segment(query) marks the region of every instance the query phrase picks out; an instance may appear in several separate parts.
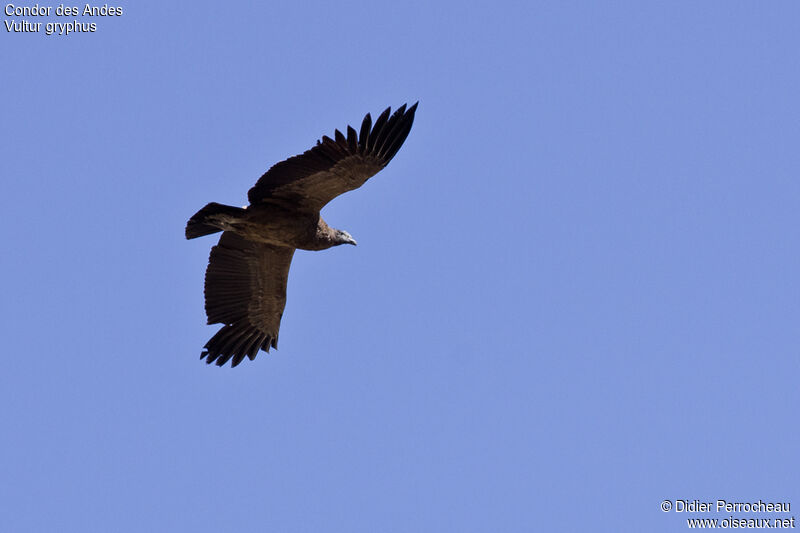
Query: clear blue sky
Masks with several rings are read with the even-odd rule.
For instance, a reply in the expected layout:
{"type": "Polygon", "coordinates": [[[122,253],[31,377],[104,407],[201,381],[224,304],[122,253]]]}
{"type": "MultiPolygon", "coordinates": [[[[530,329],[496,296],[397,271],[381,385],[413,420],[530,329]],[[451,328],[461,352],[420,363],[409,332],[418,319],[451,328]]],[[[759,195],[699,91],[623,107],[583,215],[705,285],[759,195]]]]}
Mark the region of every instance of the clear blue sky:
{"type": "Polygon", "coordinates": [[[124,16],[95,19],[97,32],[70,36],[2,32],[2,233],[0,313],[4,360],[0,378],[0,529],[11,532],[275,531],[284,532],[684,531],[686,515],[658,509],[662,499],[789,501],[800,510],[800,386],[800,9],[796,2],[315,2],[136,2],[123,2],[124,16]],[[322,212],[331,225],[351,232],[360,245],[294,255],[278,351],[231,369],[205,366],[200,349],[217,328],[204,325],[203,276],[213,238],[185,241],[185,220],[209,200],[242,206],[247,190],[272,163],[308,149],[320,137],[386,108],[421,101],[413,131],[389,167],[362,188],[337,199],[322,212]]]}

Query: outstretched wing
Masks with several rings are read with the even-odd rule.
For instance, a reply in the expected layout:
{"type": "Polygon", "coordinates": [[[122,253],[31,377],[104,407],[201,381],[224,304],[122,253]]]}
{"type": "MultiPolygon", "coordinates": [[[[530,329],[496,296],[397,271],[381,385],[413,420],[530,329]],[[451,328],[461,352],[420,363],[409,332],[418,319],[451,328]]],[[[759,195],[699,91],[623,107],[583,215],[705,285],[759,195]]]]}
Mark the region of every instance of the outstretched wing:
{"type": "Polygon", "coordinates": [[[220,323],[225,325],[208,341],[201,356],[209,363],[216,362],[220,367],[233,358],[232,367],[237,366],[246,356],[253,360],[261,348],[268,352],[270,347],[276,348],[281,317],[285,306],[288,275],[294,249],[249,241],[233,233],[226,231],[222,235],[217,245],[212,248],[205,279],[205,306],[209,324],[220,323]]]}
{"type": "Polygon", "coordinates": [[[359,187],[389,163],[401,146],[411,130],[417,105],[416,103],[406,110],[405,103],[390,116],[391,109],[387,108],[373,124],[369,114],[364,118],[359,134],[348,125],[346,136],[336,129],[335,140],[325,136],[314,148],[276,164],[268,170],[248,192],[248,200],[253,205],[269,197],[289,200],[299,207],[317,211],[338,195],[359,187]]]}

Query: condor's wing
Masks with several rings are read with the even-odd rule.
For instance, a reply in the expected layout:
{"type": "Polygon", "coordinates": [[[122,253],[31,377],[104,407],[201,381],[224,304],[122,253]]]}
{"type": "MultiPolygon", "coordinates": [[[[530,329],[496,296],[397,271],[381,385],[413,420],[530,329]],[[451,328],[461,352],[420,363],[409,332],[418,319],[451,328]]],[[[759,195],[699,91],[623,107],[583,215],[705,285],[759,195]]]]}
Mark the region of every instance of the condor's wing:
{"type": "Polygon", "coordinates": [[[249,241],[233,233],[226,231],[222,235],[217,245],[212,248],[205,279],[205,306],[209,324],[220,323],[225,325],[208,341],[201,356],[208,363],[216,362],[220,367],[233,358],[232,367],[237,366],[246,356],[253,360],[260,349],[268,352],[270,347],[276,348],[280,323],[285,304],[288,275],[294,249],[249,241]]]}
{"type": "Polygon", "coordinates": [[[287,199],[302,208],[317,211],[338,195],[359,187],[388,164],[397,152],[410,132],[417,107],[417,103],[407,109],[405,103],[390,116],[391,109],[387,108],[377,119],[373,125],[369,114],[364,118],[358,135],[352,127],[348,126],[346,136],[336,129],[335,140],[325,136],[310,150],[276,164],[267,171],[248,192],[249,203],[254,204],[268,198],[287,199]]]}

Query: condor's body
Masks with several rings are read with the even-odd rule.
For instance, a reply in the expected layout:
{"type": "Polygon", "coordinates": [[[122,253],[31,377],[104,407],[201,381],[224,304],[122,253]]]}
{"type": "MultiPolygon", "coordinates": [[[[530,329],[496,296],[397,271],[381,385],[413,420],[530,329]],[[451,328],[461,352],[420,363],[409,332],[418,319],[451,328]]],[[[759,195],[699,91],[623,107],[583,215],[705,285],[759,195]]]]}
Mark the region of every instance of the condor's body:
{"type": "Polygon", "coordinates": [[[390,109],[386,109],[373,124],[369,113],[364,119],[359,133],[349,126],[346,135],[336,130],[334,140],[326,136],[312,149],[272,166],[248,193],[249,205],[241,208],[211,202],[188,220],[185,232],[187,240],[222,231],[219,243],[212,248],[205,280],[206,311],[209,324],[220,323],[225,324],[207,343],[201,357],[220,366],[231,360],[234,367],[246,357],[253,360],[260,349],[276,348],[280,322],[285,304],[288,272],[295,249],[318,251],[342,244],[357,244],[348,232],[330,227],[320,216],[320,210],[336,196],[359,187],[388,164],[397,152],[410,132],[417,104],[407,109],[404,104],[390,116],[390,109]]]}

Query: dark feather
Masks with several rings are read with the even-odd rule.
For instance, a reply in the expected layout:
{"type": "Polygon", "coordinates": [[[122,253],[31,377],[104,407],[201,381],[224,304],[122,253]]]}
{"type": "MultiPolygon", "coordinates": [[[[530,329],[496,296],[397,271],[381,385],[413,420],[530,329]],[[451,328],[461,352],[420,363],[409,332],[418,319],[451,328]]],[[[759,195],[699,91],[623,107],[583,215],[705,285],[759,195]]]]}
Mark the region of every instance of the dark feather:
{"type": "Polygon", "coordinates": [[[376,154],[379,154],[383,146],[386,141],[398,127],[402,123],[403,115],[407,106],[403,105],[392,115],[380,132],[375,141],[372,152],[376,154]]]}
{"type": "Polygon", "coordinates": [[[371,153],[373,151],[377,138],[381,133],[386,122],[392,109],[389,107],[383,111],[376,120],[369,137],[368,144],[368,149],[371,153]]]}
{"type": "Polygon", "coordinates": [[[362,123],[359,135],[359,153],[363,154],[366,150],[367,141],[371,128],[372,122],[371,115],[367,113],[362,123]]]}
{"type": "Polygon", "coordinates": [[[357,133],[352,127],[348,125],[347,128],[347,137],[348,151],[352,154],[358,153],[358,144],[357,133]]]}
{"type": "Polygon", "coordinates": [[[402,128],[394,134],[392,138],[388,139],[380,156],[385,162],[386,165],[391,161],[404,142],[410,132],[412,124],[412,121],[406,121],[402,126],[402,128]]]}
{"type": "Polygon", "coordinates": [[[347,143],[345,138],[343,134],[337,129],[335,131],[335,135],[336,143],[345,147],[347,146],[347,143]]]}

